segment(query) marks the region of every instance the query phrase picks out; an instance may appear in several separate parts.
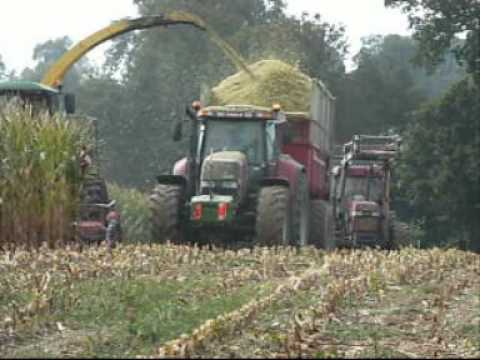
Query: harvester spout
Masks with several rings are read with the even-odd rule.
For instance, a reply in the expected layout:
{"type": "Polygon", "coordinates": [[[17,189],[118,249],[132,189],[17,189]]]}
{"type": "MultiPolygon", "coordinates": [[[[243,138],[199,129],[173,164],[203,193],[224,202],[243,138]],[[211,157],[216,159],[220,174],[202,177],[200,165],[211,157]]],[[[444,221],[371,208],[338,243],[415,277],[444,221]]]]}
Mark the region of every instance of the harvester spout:
{"type": "Polygon", "coordinates": [[[195,27],[200,30],[205,31],[205,27],[200,23],[185,19],[180,16],[175,14],[169,15],[159,14],[161,15],[146,16],[135,19],[129,20],[130,25],[130,29],[141,30],[159,26],[179,25],[183,24],[188,25],[195,27]]]}
{"type": "Polygon", "coordinates": [[[57,87],[61,86],[66,73],[77,61],[91,50],[101,44],[113,38],[128,32],[136,30],[142,30],[156,27],[176,25],[189,25],[204,31],[206,30],[202,21],[194,17],[187,16],[185,13],[176,13],[142,17],[135,19],[125,19],[117,21],[106,27],[96,32],[80,42],[62,56],[47,72],[41,81],[42,84],[52,87],[57,87]]]}

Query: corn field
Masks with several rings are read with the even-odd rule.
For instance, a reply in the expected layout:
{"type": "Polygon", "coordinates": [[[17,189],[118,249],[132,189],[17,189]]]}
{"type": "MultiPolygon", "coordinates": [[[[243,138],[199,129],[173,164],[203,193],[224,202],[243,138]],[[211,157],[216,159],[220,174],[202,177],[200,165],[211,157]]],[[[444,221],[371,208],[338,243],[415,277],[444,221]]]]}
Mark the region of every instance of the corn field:
{"type": "Polygon", "coordinates": [[[370,250],[324,252],[308,247],[299,252],[294,248],[258,248],[233,251],[167,245],[122,245],[110,252],[102,247],[79,252],[68,247],[51,251],[44,245],[37,253],[21,250],[6,252],[0,259],[0,312],[0,353],[9,357],[59,356],[66,357],[190,357],[209,358],[217,356],[241,358],[412,357],[478,357],[480,353],[480,255],[453,250],[407,248],[397,252],[370,250]]]}
{"type": "Polygon", "coordinates": [[[128,243],[145,243],[149,242],[150,236],[150,210],[147,195],[137,190],[133,189],[124,188],[112,183],[108,185],[108,189],[110,198],[116,200],[118,205],[122,220],[122,226],[124,238],[128,243]]]}
{"type": "Polygon", "coordinates": [[[81,179],[79,171],[79,152],[82,144],[89,145],[89,133],[85,124],[68,120],[59,115],[37,114],[18,109],[10,109],[0,114],[0,200],[1,204],[0,213],[0,247],[7,248],[19,246],[38,247],[46,241],[51,248],[72,238],[71,224],[74,218],[78,202],[81,179]]]}

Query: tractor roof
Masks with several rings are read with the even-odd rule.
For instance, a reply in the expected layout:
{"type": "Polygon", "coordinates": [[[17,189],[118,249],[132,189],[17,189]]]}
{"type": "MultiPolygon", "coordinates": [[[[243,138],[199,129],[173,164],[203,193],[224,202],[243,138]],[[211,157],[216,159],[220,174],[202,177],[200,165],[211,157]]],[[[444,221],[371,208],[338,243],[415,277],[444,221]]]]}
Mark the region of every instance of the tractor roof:
{"type": "Polygon", "coordinates": [[[29,81],[24,81],[15,80],[11,81],[0,81],[0,93],[9,92],[40,92],[52,94],[58,94],[59,91],[49,86],[40,83],[29,81]]]}
{"type": "Polygon", "coordinates": [[[214,106],[210,106],[203,108],[201,110],[220,112],[232,111],[233,112],[242,112],[263,111],[272,111],[272,109],[270,108],[259,106],[251,105],[247,105],[237,104],[239,105],[234,105],[214,106]]]}
{"type": "MultiPolygon", "coordinates": [[[[227,105],[223,106],[209,106],[201,109],[198,116],[207,117],[221,117],[221,115],[227,115],[224,117],[236,117],[235,114],[251,113],[253,118],[260,119],[269,119],[274,118],[273,112],[272,108],[265,107],[252,105],[227,105]],[[258,116],[253,116],[254,113],[258,116]]],[[[286,112],[285,114],[288,121],[306,121],[308,122],[312,120],[309,114],[305,112],[286,112]]],[[[237,116],[243,118],[246,116],[237,116]]]]}
{"type": "Polygon", "coordinates": [[[356,164],[348,167],[348,170],[347,175],[350,177],[366,177],[370,176],[379,177],[383,177],[382,167],[376,164],[374,164],[372,168],[371,166],[373,165],[361,164],[356,164]]]}
{"type": "Polygon", "coordinates": [[[256,119],[271,119],[275,118],[273,109],[265,107],[250,105],[227,105],[223,106],[211,106],[203,108],[198,112],[198,116],[201,117],[227,118],[238,119],[238,118],[255,120],[256,119]]]}

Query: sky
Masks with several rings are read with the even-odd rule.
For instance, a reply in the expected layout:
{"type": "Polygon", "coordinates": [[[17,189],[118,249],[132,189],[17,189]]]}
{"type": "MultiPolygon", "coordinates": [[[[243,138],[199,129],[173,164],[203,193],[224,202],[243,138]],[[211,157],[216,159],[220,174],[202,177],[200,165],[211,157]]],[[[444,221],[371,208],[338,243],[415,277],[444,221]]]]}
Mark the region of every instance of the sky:
{"type": "MultiPolygon", "coordinates": [[[[128,16],[133,17],[137,15],[133,0],[2,0],[2,6],[0,16],[0,54],[8,69],[14,69],[19,72],[25,67],[33,65],[32,54],[35,45],[50,39],[67,35],[75,42],[80,40],[116,20],[128,16]]],[[[383,5],[384,0],[288,0],[288,13],[299,15],[305,11],[315,14],[320,13],[324,21],[332,23],[341,23],[347,27],[346,32],[350,45],[351,57],[361,48],[361,38],[373,34],[380,34],[384,35],[394,33],[404,35],[409,35],[407,17],[395,9],[385,9],[383,5]]],[[[110,45],[107,43],[90,52],[89,58],[100,63],[103,59],[103,53],[110,45]]],[[[350,69],[352,65],[350,60],[347,65],[350,69]]]]}

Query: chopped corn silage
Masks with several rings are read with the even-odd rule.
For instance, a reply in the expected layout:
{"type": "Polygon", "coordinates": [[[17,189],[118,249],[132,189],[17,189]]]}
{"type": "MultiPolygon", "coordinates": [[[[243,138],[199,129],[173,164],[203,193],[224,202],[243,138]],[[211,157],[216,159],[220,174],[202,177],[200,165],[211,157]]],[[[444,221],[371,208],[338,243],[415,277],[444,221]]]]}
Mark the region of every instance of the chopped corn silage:
{"type": "Polygon", "coordinates": [[[248,66],[254,77],[253,79],[246,71],[241,71],[225,79],[217,86],[212,89],[210,100],[210,105],[225,105],[229,104],[244,105],[250,105],[270,107],[275,103],[279,103],[285,111],[293,111],[308,112],[310,109],[310,105],[312,89],[312,79],[293,66],[279,60],[263,60],[248,66]]]}

